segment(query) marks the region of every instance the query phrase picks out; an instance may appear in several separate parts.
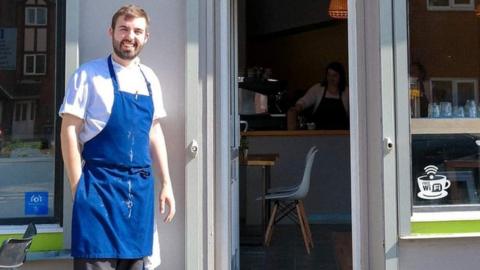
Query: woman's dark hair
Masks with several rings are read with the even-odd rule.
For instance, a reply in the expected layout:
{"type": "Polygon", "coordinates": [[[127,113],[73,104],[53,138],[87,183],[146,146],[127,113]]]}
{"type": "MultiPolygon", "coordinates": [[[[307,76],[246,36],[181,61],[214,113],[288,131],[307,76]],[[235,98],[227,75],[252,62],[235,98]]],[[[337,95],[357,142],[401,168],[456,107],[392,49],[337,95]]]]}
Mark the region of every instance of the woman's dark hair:
{"type": "Polygon", "coordinates": [[[347,84],[346,79],[346,73],[344,68],[342,64],[338,62],[330,62],[325,70],[325,75],[324,80],[321,85],[325,87],[325,90],[328,86],[328,83],[327,78],[328,70],[330,69],[338,73],[340,77],[338,86],[340,95],[345,91],[346,85],[347,84]]]}

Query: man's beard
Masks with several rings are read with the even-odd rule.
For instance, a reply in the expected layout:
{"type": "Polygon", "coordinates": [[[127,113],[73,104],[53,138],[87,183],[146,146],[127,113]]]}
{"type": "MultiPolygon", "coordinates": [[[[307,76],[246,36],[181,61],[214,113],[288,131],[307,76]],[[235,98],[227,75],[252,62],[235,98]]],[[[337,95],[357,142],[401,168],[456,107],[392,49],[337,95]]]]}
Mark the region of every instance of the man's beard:
{"type": "Polygon", "coordinates": [[[127,42],[129,41],[123,40],[119,42],[113,39],[112,40],[113,48],[116,55],[120,58],[124,60],[132,60],[136,58],[139,54],[141,51],[143,47],[143,45],[141,45],[137,42],[133,42],[133,50],[124,51],[121,47],[122,47],[122,43],[127,42]]]}

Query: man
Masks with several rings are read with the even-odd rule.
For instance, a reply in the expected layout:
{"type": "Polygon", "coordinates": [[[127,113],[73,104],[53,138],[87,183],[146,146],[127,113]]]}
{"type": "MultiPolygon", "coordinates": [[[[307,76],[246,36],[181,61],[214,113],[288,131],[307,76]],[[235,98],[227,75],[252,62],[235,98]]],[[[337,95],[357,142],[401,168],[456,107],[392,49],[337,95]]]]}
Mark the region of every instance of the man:
{"type": "Polygon", "coordinates": [[[168,212],[164,222],[170,222],[175,214],[175,202],[168,167],[166,147],[159,119],[166,115],[163,105],[161,89],[158,79],[150,68],[140,64],[138,56],[149,37],[149,17],[143,9],[133,5],[122,6],[114,15],[109,33],[112,39],[113,51],[110,56],[85,63],[71,77],[67,87],[65,99],[59,112],[62,117],[61,137],[62,153],[74,200],[72,223],[72,244],[71,251],[74,258],[74,269],[143,269],[143,257],[151,255],[154,220],[154,197],[153,172],[158,173],[162,183],[160,198],[160,209],[162,214],[168,206],[168,212]]]}

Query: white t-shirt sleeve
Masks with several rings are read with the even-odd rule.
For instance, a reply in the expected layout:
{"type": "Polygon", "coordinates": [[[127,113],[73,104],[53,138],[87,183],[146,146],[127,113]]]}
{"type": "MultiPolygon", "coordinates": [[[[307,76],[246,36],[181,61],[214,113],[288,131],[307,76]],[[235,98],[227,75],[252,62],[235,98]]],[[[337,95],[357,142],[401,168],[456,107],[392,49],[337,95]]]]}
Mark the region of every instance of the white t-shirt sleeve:
{"type": "Polygon", "coordinates": [[[88,96],[89,90],[88,75],[86,71],[79,68],[70,78],[68,82],[65,94],[64,100],[59,111],[59,115],[62,116],[66,113],[71,114],[80,118],[85,119],[86,110],[88,101],[88,96]]]}
{"type": "Polygon", "coordinates": [[[305,109],[315,105],[317,101],[318,96],[321,89],[321,85],[320,84],[316,84],[309,88],[309,89],[304,96],[299,99],[296,104],[298,104],[302,105],[303,109],[305,109]]]}

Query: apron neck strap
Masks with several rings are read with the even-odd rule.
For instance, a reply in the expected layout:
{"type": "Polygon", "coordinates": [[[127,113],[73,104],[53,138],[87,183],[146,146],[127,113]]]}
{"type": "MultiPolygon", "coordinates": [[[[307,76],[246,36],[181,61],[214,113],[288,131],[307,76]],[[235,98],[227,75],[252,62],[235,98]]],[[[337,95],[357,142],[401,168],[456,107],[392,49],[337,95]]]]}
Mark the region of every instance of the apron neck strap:
{"type": "MultiPolygon", "coordinates": [[[[119,86],[115,71],[114,71],[112,59],[112,58],[111,54],[108,58],[108,65],[110,76],[112,80],[113,88],[114,86],[114,91],[119,91],[119,86]]],[[[147,79],[141,67],[139,67],[139,68],[146,83],[149,95],[151,96],[152,95],[151,86],[150,82],[147,79]]]]}
{"type": "Polygon", "coordinates": [[[114,86],[114,90],[116,93],[119,89],[119,86],[117,78],[113,67],[112,57],[111,54],[108,58],[108,65],[110,76],[112,80],[113,88],[114,86]]]}

